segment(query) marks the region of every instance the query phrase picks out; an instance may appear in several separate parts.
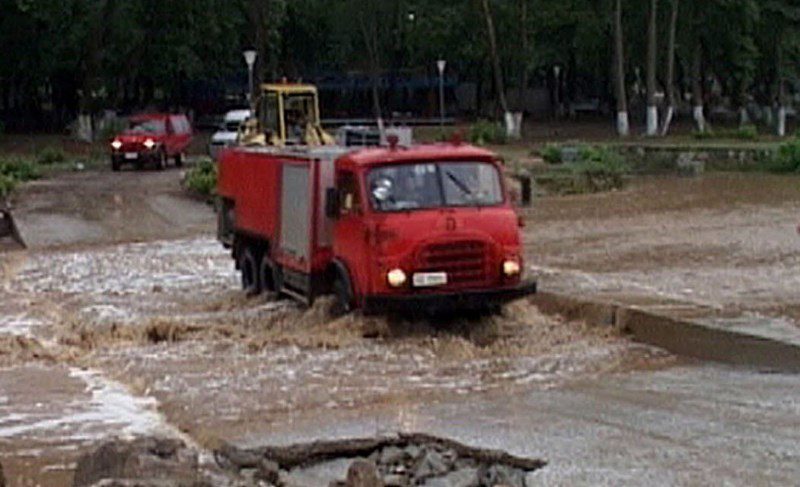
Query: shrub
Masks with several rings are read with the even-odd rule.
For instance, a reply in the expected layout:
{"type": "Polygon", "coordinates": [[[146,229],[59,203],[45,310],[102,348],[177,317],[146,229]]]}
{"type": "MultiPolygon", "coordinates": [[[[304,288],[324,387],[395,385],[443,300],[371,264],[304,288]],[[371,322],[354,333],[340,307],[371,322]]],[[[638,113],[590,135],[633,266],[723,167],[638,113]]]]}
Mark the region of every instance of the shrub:
{"type": "Polygon", "coordinates": [[[713,139],[715,136],[714,132],[710,130],[707,130],[703,131],[694,131],[692,135],[695,139],[700,140],[704,140],[713,139]]]}
{"type": "Polygon", "coordinates": [[[15,179],[10,176],[0,173],[0,198],[4,198],[8,196],[12,192],[16,186],[17,182],[15,179]]]}
{"type": "Polygon", "coordinates": [[[20,182],[41,178],[41,172],[37,165],[26,159],[14,158],[10,159],[0,160],[0,174],[7,176],[20,182]]]}
{"type": "Polygon", "coordinates": [[[754,125],[744,125],[732,132],[732,137],[734,138],[744,140],[756,140],[759,136],[758,128],[754,125]]]}
{"type": "Polygon", "coordinates": [[[785,173],[800,172],[800,140],[797,139],[780,146],[778,150],[773,157],[766,159],[763,165],[763,169],[770,172],[781,173],[785,173]]]}
{"type": "Polygon", "coordinates": [[[36,163],[43,165],[51,165],[59,163],[62,163],[66,161],[66,156],[63,150],[59,148],[52,147],[48,147],[39,152],[36,158],[36,163]]]}
{"type": "Polygon", "coordinates": [[[551,164],[561,164],[563,161],[563,157],[562,150],[560,146],[550,144],[544,147],[541,152],[541,156],[546,163],[551,164]]]}
{"type": "Polygon", "coordinates": [[[621,188],[624,184],[624,175],[630,171],[630,167],[620,154],[603,147],[585,147],[581,152],[579,161],[571,165],[572,172],[584,179],[588,186],[589,191],[594,192],[604,191],[621,188]]]}
{"type": "Polygon", "coordinates": [[[184,180],[184,186],[190,191],[206,198],[212,197],[216,193],[217,177],[218,172],[216,163],[210,159],[203,159],[195,165],[192,169],[188,171],[184,180]]]}
{"type": "Polygon", "coordinates": [[[501,124],[485,120],[480,120],[470,127],[469,137],[471,142],[480,145],[493,144],[502,145],[507,143],[507,135],[505,130],[501,124]]]}

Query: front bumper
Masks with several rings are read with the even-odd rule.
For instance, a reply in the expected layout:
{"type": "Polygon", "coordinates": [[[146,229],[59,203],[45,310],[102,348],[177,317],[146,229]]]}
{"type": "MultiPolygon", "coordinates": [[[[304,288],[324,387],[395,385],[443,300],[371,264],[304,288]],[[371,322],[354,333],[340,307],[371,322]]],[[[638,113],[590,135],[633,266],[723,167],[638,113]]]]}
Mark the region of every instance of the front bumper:
{"type": "Polygon", "coordinates": [[[391,296],[371,296],[364,299],[363,310],[364,314],[375,314],[389,312],[415,312],[467,311],[484,310],[537,293],[537,281],[527,281],[514,288],[507,288],[434,294],[415,294],[391,296]]]}
{"type": "Polygon", "coordinates": [[[159,162],[160,154],[158,151],[152,150],[154,151],[116,151],[111,153],[111,158],[113,162],[120,165],[127,164],[147,164],[159,162]],[[136,158],[127,158],[126,153],[136,154],[136,158]]]}

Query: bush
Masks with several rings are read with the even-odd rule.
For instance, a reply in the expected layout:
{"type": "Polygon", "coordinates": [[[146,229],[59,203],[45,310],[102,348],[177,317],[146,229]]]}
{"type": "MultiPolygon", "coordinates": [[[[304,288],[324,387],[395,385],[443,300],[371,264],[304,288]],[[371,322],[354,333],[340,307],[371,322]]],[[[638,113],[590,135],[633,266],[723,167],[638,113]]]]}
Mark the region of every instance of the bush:
{"type": "Polygon", "coordinates": [[[206,198],[210,198],[215,195],[216,191],[217,179],[218,172],[216,163],[210,159],[204,159],[199,162],[189,171],[188,171],[184,180],[184,186],[190,191],[206,198]]]}
{"type": "Polygon", "coordinates": [[[563,161],[563,157],[562,150],[560,146],[550,144],[544,147],[541,152],[541,156],[546,163],[551,164],[561,164],[563,161]]]}
{"type": "Polygon", "coordinates": [[[7,176],[20,182],[41,178],[41,172],[35,164],[26,159],[15,158],[11,159],[0,160],[0,174],[7,176]]]}
{"type": "Polygon", "coordinates": [[[43,165],[51,165],[59,163],[62,163],[66,161],[66,156],[63,150],[59,148],[48,147],[39,152],[36,158],[36,163],[43,165]]]}
{"type": "Polygon", "coordinates": [[[695,139],[700,140],[704,140],[713,139],[715,136],[714,132],[710,130],[707,130],[703,131],[694,131],[692,135],[695,139]]]}
{"type": "Polygon", "coordinates": [[[800,140],[797,139],[780,146],[776,153],[773,157],[766,160],[763,165],[763,169],[770,172],[779,173],[785,173],[800,172],[800,140]]]}
{"type": "Polygon", "coordinates": [[[735,130],[732,134],[733,138],[744,140],[756,140],[759,136],[758,128],[754,125],[745,125],[735,130]]]}
{"type": "Polygon", "coordinates": [[[4,198],[8,196],[14,189],[17,183],[16,179],[15,179],[10,176],[0,173],[0,198],[4,198]]]}
{"type": "Polygon", "coordinates": [[[491,144],[502,145],[507,143],[507,135],[502,125],[498,123],[485,120],[480,120],[471,126],[469,135],[470,141],[475,144],[482,145],[491,144]]]}
{"type": "Polygon", "coordinates": [[[0,197],[6,197],[11,193],[18,183],[39,178],[41,173],[36,165],[28,160],[15,158],[16,159],[8,159],[0,160],[0,197]]]}

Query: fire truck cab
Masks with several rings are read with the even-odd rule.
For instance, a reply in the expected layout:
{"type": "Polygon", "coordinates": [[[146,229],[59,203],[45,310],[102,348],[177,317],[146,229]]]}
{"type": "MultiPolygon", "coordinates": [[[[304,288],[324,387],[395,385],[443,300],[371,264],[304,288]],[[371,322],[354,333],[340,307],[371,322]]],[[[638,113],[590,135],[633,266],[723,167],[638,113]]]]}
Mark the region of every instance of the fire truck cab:
{"type": "Polygon", "coordinates": [[[334,294],[337,309],[343,312],[358,308],[370,312],[410,309],[488,308],[536,292],[536,282],[523,282],[524,262],[517,215],[506,191],[501,164],[493,153],[467,145],[451,143],[404,148],[393,146],[352,152],[342,147],[305,147],[292,151],[243,147],[227,151],[221,159],[219,186],[219,239],[231,249],[245,289],[252,294],[268,291],[289,295],[309,304],[319,295],[334,294]]]}

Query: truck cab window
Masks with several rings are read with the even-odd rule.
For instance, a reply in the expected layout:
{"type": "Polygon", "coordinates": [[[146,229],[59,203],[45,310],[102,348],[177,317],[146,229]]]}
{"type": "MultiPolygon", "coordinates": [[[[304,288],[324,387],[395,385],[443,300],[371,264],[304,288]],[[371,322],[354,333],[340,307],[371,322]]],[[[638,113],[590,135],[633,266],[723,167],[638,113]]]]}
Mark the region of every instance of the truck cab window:
{"type": "Polygon", "coordinates": [[[361,212],[361,202],[358,181],[355,175],[351,172],[341,172],[337,178],[337,186],[339,190],[340,202],[340,216],[361,212]]]}

